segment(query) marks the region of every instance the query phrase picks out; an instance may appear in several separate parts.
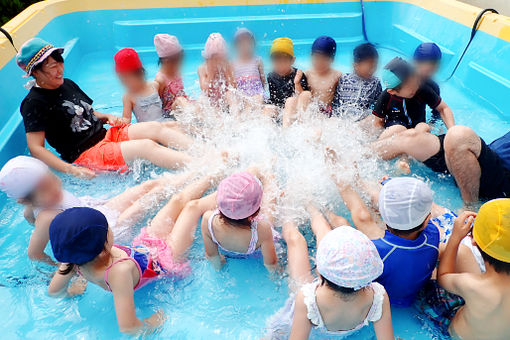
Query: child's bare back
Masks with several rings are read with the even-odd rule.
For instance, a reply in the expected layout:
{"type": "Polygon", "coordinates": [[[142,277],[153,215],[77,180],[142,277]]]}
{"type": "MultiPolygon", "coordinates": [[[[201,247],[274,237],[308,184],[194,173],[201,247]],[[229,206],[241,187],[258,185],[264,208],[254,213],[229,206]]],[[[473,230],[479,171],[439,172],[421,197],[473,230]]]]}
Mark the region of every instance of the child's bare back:
{"type": "Polygon", "coordinates": [[[462,291],[462,296],[466,303],[456,314],[452,321],[449,331],[453,338],[468,340],[499,340],[508,339],[510,332],[510,289],[510,276],[496,273],[493,268],[488,268],[488,272],[484,274],[459,274],[465,276],[459,283],[459,287],[462,291]]]}

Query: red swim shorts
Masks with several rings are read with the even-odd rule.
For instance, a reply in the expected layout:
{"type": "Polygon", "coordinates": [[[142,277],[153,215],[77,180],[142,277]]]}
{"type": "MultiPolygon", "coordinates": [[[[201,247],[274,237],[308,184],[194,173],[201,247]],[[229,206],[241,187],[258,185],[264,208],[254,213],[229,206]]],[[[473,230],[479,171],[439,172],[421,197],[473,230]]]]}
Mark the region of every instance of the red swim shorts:
{"type": "Polygon", "coordinates": [[[113,171],[120,170],[128,167],[122,155],[120,143],[129,140],[128,131],[130,124],[124,124],[126,125],[116,126],[109,128],[103,140],[99,142],[94,146],[83,152],[74,163],[77,165],[89,168],[94,170],[113,171]]]}

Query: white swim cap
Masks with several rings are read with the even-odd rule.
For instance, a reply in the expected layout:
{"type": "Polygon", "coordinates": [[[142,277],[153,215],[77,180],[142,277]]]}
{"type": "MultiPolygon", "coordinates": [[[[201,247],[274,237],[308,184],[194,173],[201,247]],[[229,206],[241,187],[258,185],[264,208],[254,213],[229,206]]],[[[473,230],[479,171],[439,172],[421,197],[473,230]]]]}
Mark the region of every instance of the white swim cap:
{"type": "Polygon", "coordinates": [[[379,210],[383,220],[391,228],[404,231],[413,229],[422,224],[431,211],[433,200],[433,191],[423,181],[410,177],[400,177],[389,180],[383,187],[380,192],[379,199],[379,210]]]}
{"type": "Polygon", "coordinates": [[[11,198],[19,199],[27,197],[30,193],[34,191],[36,187],[49,170],[48,166],[41,161],[35,158],[27,156],[17,156],[17,157],[10,159],[3,167],[0,172],[0,190],[4,192],[11,198]]]}

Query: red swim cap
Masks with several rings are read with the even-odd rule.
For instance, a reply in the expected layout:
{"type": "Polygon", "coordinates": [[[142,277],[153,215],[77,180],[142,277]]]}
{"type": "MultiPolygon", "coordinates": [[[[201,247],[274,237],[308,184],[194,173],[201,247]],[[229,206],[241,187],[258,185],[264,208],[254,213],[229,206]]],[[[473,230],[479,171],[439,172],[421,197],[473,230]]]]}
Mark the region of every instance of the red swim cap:
{"type": "Polygon", "coordinates": [[[134,71],[138,70],[142,68],[142,64],[139,57],[137,53],[134,49],[130,48],[123,48],[116,53],[114,58],[115,62],[115,70],[117,73],[134,71]]]}

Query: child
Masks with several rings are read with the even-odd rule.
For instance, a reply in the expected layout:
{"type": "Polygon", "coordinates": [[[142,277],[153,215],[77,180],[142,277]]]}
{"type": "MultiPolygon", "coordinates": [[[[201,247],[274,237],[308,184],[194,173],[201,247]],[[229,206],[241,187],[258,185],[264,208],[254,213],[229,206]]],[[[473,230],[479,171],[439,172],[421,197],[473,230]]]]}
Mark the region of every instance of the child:
{"type": "Polygon", "coordinates": [[[237,89],[243,94],[248,97],[252,97],[257,103],[262,104],[264,99],[264,89],[266,81],[265,80],[263,64],[261,58],[255,56],[255,39],[253,33],[249,30],[245,28],[239,28],[234,35],[234,41],[237,52],[237,59],[234,63],[234,73],[237,89]]]}
{"type": "Polygon", "coordinates": [[[167,117],[173,117],[172,112],[178,108],[182,108],[187,105],[188,101],[185,92],[180,70],[184,53],[182,48],[176,36],[165,34],[157,34],[154,38],[154,43],[159,59],[160,68],[155,78],[155,82],[159,85],[159,94],[162,100],[163,108],[167,117]]]}
{"type": "MultiPolygon", "coordinates": [[[[439,97],[440,94],[440,86],[432,79],[439,69],[442,56],[442,52],[437,44],[430,42],[419,44],[414,53],[413,58],[416,70],[417,73],[428,86],[436,92],[439,97]]],[[[436,109],[432,110],[433,119],[437,119],[441,116],[436,109]]]]}
{"type": "Polygon", "coordinates": [[[113,235],[106,219],[101,212],[90,208],[72,208],[61,213],[52,222],[49,230],[51,246],[57,260],[62,263],[50,283],[48,290],[50,295],[55,296],[64,295],[73,276],[78,272],[85,279],[112,293],[120,332],[133,333],[161,326],[164,320],[161,311],[142,321],[137,318],[133,294],[135,290],[154,280],[164,276],[177,278],[185,276],[191,270],[186,260],[186,253],[194,239],[194,233],[200,217],[205,211],[215,206],[215,194],[199,199],[211,185],[211,178],[204,178],[188,186],[179,194],[175,195],[158,213],[147,227],[142,229],[139,236],[134,239],[132,247],[113,244],[113,235]]]}
{"type": "Polygon", "coordinates": [[[127,190],[123,193],[108,200],[97,199],[90,197],[77,197],[62,188],[62,182],[56,175],[51,172],[46,164],[35,158],[24,156],[18,156],[8,161],[0,171],[0,189],[19,203],[25,206],[25,216],[29,223],[35,225],[28,247],[28,256],[33,260],[41,261],[51,264],[56,264],[44,251],[49,239],[48,230],[51,222],[58,213],[74,207],[92,207],[101,211],[108,219],[110,225],[116,236],[122,236],[123,231],[136,224],[148,209],[147,200],[154,199],[156,204],[165,197],[166,188],[180,186],[190,175],[177,175],[172,178],[164,178],[156,180],[150,180],[127,190]]]}
{"type": "Polygon", "coordinates": [[[232,105],[229,92],[229,88],[236,88],[232,67],[227,58],[227,45],[220,33],[211,33],[206,42],[204,50],[202,54],[205,60],[204,64],[200,65],[198,69],[198,74],[200,82],[200,86],[202,91],[209,99],[211,103],[215,106],[223,107],[232,105]]]}
{"type": "Polygon", "coordinates": [[[335,93],[336,87],[341,76],[341,72],[336,70],[331,67],[335,57],[336,51],[336,43],[333,38],[326,36],[321,36],[315,40],[312,46],[312,69],[308,70],[304,73],[310,90],[305,91],[300,84],[304,72],[298,71],[294,81],[296,90],[299,94],[298,100],[290,100],[285,108],[284,117],[284,126],[290,125],[296,118],[297,112],[305,111],[313,98],[318,101],[320,112],[330,118],[332,111],[331,104],[335,93]]]}
{"type": "Polygon", "coordinates": [[[274,201],[268,198],[271,184],[266,176],[261,176],[255,169],[251,172],[243,172],[232,175],[221,182],[217,192],[217,210],[208,212],[203,215],[201,228],[206,256],[216,269],[220,269],[225,262],[225,257],[240,258],[263,257],[264,263],[268,270],[274,271],[277,261],[277,257],[274,244],[274,239],[278,235],[273,229],[274,218],[272,212],[274,201]],[[263,187],[267,191],[263,196],[263,187]],[[257,177],[263,179],[261,183],[257,177]]]}
{"type": "Polygon", "coordinates": [[[353,68],[354,72],[346,74],[341,77],[337,86],[332,105],[333,114],[337,116],[347,116],[352,118],[357,122],[369,116],[372,108],[382,91],[380,80],[373,75],[377,69],[378,59],[378,53],[375,47],[369,43],[365,43],[356,47],[353,51],[353,68]]]}
{"type": "MultiPolygon", "coordinates": [[[[386,231],[381,227],[359,195],[352,187],[333,175],[333,179],[337,184],[340,193],[351,214],[355,226],[373,241],[384,263],[384,273],[376,280],[386,288],[392,305],[404,307],[412,306],[418,293],[429,280],[436,266],[442,242],[448,237],[451,221],[457,216],[451,211],[433,203],[433,191],[422,181],[409,177],[394,178],[383,181],[383,186],[379,192],[373,188],[369,188],[369,193],[382,218],[382,224],[386,226],[386,231]]],[[[459,268],[472,270],[478,268],[475,255],[466,247],[462,250],[464,262],[459,264],[459,268]]]]}
{"type": "Polygon", "coordinates": [[[507,339],[510,332],[510,270],[510,199],[498,199],[485,203],[480,209],[478,215],[471,212],[464,212],[455,222],[453,231],[439,264],[438,275],[439,284],[449,292],[460,296],[464,302],[464,306],[446,310],[443,316],[443,330],[447,330],[454,339],[476,340],[481,339],[501,340],[507,339]],[[462,273],[455,272],[455,265],[460,244],[471,231],[476,246],[481,252],[486,269],[484,274],[462,273]]]}
{"type": "Polygon", "coordinates": [[[123,97],[123,120],[130,125],[133,112],[138,122],[156,121],[160,121],[164,119],[164,112],[162,108],[162,103],[158,93],[159,83],[150,83],[146,81],[144,69],[137,53],[134,49],[129,48],[125,48],[120,50],[116,53],[114,58],[115,62],[115,70],[121,82],[127,90],[123,97]]]}
{"type": "Polygon", "coordinates": [[[426,119],[426,114],[424,104],[428,105],[431,109],[435,109],[439,111],[446,127],[449,128],[455,124],[452,111],[436,92],[427,85],[423,83],[410,64],[398,57],[394,57],[385,67],[383,71],[383,82],[386,89],[379,97],[374,107],[373,113],[375,116],[375,127],[386,128],[379,138],[382,139],[392,136],[409,128],[414,128],[420,123],[425,123],[426,119]]]}
{"type": "Polygon", "coordinates": [[[389,300],[383,286],[373,281],[383,272],[383,264],[374,246],[367,237],[360,232],[348,226],[340,226],[333,230],[324,217],[314,207],[309,207],[312,217],[311,225],[317,241],[316,265],[319,278],[313,280],[306,241],[297,228],[292,222],[286,222],[283,227],[283,235],[287,245],[289,280],[289,287],[292,292],[285,306],[268,321],[269,339],[308,339],[311,332],[318,338],[328,338],[348,335],[372,323],[378,340],[394,340],[389,300]]]}
{"type": "MultiPolygon", "coordinates": [[[[270,52],[271,62],[272,60],[273,70],[269,73],[267,77],[269,88],[269,103],[278,107],[283,108],[287,100],[295,95],[295,89],[294,80],[298,70],[293,65],[295,61],[293,43],[290,38],[282,37],[284,38],[278,38],[273,41],[270,52]]],[[[309,90],[305,74],[304,73],[300,81],[301,88],[306,91],[309,90]]]]}

